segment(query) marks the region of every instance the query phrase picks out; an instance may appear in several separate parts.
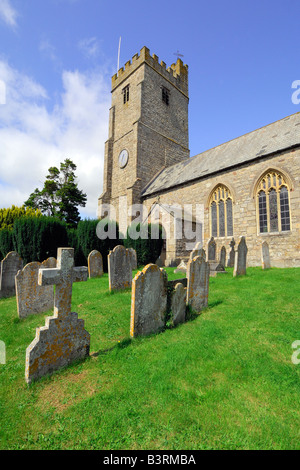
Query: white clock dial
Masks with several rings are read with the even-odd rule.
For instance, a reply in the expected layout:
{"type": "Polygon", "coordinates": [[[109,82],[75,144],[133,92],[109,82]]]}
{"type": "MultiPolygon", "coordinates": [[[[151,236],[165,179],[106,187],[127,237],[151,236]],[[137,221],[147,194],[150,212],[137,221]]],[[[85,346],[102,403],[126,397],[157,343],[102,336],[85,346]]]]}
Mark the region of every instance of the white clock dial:
{"type": "Polygon", "coordinates": [[[119,164],[120,168],[124,168],[127,165],[129,156],[128,151],[125,149],[124,149],[120,152],[119,157],[119,164]]]}

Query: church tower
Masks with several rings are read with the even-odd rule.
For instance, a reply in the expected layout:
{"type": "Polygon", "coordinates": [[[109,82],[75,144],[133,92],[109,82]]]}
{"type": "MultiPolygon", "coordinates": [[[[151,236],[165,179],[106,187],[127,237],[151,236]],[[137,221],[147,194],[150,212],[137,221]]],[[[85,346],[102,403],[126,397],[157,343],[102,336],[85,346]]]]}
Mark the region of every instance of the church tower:
{"type": "Polygon", "coordinates": [[[128,61],[112,78],[112,103],[109,116],[109,136],[105,146],[104,177],[103,192],[99,199],[98,214],[101,218],[101,205],[106,204],[111,204],[115,207],[117,221],[119,217],[118,210],[120,197],[127,196],[127,206],[141,203],[141,192],[147,185],[162,169],[189,158],[188,120],[188,67],[179,59],[167,69],[165,62],[159,62],[157,55],[151,56],[148,48],[143,47],[139,54],[133,56],[132,61],[128,61]]]}

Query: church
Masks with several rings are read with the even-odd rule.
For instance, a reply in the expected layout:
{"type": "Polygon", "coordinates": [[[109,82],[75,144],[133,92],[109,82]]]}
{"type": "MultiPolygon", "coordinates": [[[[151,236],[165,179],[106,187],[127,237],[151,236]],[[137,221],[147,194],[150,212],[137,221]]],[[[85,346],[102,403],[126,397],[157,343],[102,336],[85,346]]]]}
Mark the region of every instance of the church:
{"type": "Polygon", "coordinates": [[[217,248],[217,258],[223,245],[228,252],[233,238],[237,246],[241,236],[246,236],[249,266],[261,266],[261,247],[265,240],[269,245],[271,264],[275,267],[300,267],[300,113],[294,114],[194,156],[190,158],[188,123],[188,67],[179,59],[169,67],[155,55],[151,55],[148,48],[144,47],[112,77],[112,101],[109,116],[109,135],[105,145],[104,176],[103,192],[98,201],[98,218],[108,216],[118,221],[121,231],[124,218],[128,225],[137,215],[130,212],[132,207],[143,207],[138,216],[143,222],[157,220],[164,229],[166,240],[161,258],[165,266],[177,266],[181,260],[187,260],[195,243],[200,240],[205,250],[213,236],[217,248]],[[195,234],[192,240],[189,231],[195,234]]]}

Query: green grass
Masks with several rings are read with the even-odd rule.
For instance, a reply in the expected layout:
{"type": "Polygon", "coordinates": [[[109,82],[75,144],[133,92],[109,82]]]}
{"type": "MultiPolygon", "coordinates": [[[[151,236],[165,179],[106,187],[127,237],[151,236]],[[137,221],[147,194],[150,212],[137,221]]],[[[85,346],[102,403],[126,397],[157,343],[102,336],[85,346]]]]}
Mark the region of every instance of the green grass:
{"type": "MultiPolygon", "coordinates": [[[[15,298],[0,300],[0,339],[7,344],[7,364],[0,366],[0,449],[7,449],[185,449],[299,449],[300,389],[300,366],[292,363],[292,343],[300,338],[299,292],[300,280],[300,269],[274,269],[264,272],[259,268],[248,268],[246,277],[232,278],[232,272],[210,279],[209,306],[200,316],[174,329],[169,329],[158,335],[130,340],[129,336],[131,291],[108,294],[108,276],[73,285],[73,308],[85,322],[85,326],[91,335],[91,355],[86,361],[75,364],[28,387],[24,377],[26,348],[35,337],[35,327],[44,326],[46,314],[33,316],[18,321],[15,298]]],[[[169,279],[180,277],[168,268],[169,279]]]]}

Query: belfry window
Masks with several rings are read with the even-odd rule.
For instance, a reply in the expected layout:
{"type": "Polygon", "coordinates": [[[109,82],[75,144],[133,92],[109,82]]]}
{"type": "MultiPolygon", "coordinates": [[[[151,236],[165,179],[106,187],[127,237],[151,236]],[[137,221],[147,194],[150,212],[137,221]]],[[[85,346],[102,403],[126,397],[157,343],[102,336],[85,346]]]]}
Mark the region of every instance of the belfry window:
{"type": "Polygon", "coordinates": [[[289,192],[288,184],[283,175],[275,171],[270,171],[262,177],[258,184],[257,191],[257,201],[258,221],[259,233],[265,233],[282,232],[290,230],[290,215],[289,192]]]}
{"type": "Polygon", "coordinates": [[[122,91],[123,95],[123,102],[124,104],[129,101],[129,85],[125,86],[127,87],[124,87],[122,91]]]}
{"type": "Polygon", "coordinates": [[[210,201],[210,216],[211,236],[216,237],[220,237],[233,236],[233,203],[231,194],[228,188],[223,185],[218,185],[213,192],[210,201]]]}
{"type": "Polygon", "coordinates": [[[162,87],[162,101],[167,105],[169,105],[169,99],[170,93],[168,89],[164,87],[162,87]]]}

